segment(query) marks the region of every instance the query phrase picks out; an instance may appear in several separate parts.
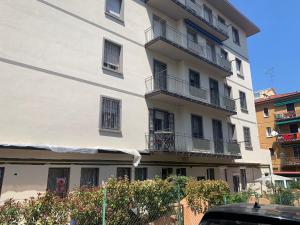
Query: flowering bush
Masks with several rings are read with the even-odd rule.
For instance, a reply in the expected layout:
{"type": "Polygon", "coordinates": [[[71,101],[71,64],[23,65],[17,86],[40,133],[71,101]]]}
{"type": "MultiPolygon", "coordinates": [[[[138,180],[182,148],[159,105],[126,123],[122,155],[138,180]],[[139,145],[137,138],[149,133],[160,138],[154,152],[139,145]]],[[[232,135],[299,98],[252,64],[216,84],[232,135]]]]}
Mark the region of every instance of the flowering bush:
{"type": "Polygon", "coordinates": [[[103,196],[103,191],[104,189],[99,187],[99,188],[80,189],[70,194],[69,195],[68,207],[70,211],[70,217],[77,222],[78,225],[97,225],[102,223],[102,218],[103,196]]]}
{"type": "Polygon", "coordinates": [[[8,199],[10,200],[5,201],[3,205],[1,206],[0,207],[0,224],[3,225],[18,225],[19,223],[22,219],[22,205],[14,200],[12,199],[8,199]]]}
{"type": "Polygon", "coordinates": [[[24,202],[23,206],[23,210],[24,224],[27,225],[63,225],[68,224],[68,211],[66,199],[63,199],[51,193],[47,192],[45,195],[39,194],[37,198],[32,198],[24,202]]]}
{"type": "Polygon", "coordinates": [[[187,182],[186,188],[187,200],[190,207],[197,212],[204,212],[210,207],[224,204],[224,196],[228,195],[230,191],[228,184],[224,181],[220,180],[207,180],[197,181],[194,179],[192,179],[187,182]]]}

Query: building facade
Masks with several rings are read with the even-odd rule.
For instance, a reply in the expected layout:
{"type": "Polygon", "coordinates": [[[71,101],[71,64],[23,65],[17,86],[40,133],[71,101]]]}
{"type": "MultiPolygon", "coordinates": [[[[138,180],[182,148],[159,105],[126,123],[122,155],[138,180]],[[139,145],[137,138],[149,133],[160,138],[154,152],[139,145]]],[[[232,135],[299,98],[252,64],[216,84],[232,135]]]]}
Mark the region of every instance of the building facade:
{"type": "Polygon", "coordinates": [[[270,154],[260,150],[247,45],[247,38],[260,30],[226,0],[195,1],[189,0],[103,0],[75,1],[43,0],[15,1],[3,0],[1,4],[0,64],[1,72],[0,104],[1,144],[0,156],[1,199],[14,198],[23,199],[48,189],[63,192],[84,185],[96,185],[112,176],[117,177],[127,176],[131,179],[150,179],[156,176],[166,177],[173,174],[192,176],[202,179],[223,179],[228,181],[232,191],[244,190],[263,174],[270,173],[270,154]]]}
{"type": "Polygon", "coordinates": [[[275,174],[293,177],[300,177],[300,92],[292,92],[294,93],[280,94],[275,94],[262,98],[256,100],[256,110],[261,148],[270,151],[272,159],[273,170],[275,174]]]}

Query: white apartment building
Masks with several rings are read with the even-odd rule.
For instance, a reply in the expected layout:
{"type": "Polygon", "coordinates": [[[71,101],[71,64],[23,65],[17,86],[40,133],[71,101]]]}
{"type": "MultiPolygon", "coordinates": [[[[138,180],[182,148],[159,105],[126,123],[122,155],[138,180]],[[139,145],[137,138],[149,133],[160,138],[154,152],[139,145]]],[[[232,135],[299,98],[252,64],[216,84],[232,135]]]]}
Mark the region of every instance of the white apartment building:
{"type": "Polygon", "coordinates": [[[172,174],[193,176],[199,179],[225,179],[233,191],[244,190],[263,174],[270,173],[270,157],[268,152],[260,150],[247,45],[247,38],[259,32],[258,28],[226,0],[74,0],[70,1],[52,0],[34,0],[20,1],[2,0],[0,4],[0,172],[1,201],[11,197],[18,199],[28,198],[48,189],[63,192],[84,185],[97,185],[111,177],[127,176],[131,179],[149,179],[159,176],[164,178],[172,174]]]}

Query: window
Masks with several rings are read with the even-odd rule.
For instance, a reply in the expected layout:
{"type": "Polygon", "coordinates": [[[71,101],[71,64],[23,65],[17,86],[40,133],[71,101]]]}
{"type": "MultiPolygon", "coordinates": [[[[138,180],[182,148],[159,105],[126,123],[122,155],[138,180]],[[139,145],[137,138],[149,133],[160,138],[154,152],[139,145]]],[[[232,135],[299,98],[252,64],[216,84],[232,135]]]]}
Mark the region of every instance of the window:
{"type": "Polygon", "coordinates": [[[47,191],[54,192],[59,195],[59,196],[64,197],[67,192],[69,187],[69,183],[70,169],[68,168],[49,168],[48,175],[47,187],[47,191]]]}
{"type": "Polygon", "coordinates": [[[246,169],[240,169],[241,178],[241,182],[242,190],[246,190],[247,186],[247,180],[246,173],[246,169]]]}
{"type": "Polygon", "coordinates": [[[225,19],[220,16],[218,16],[218,22],[222,24],[226,25],[225,19]]]}
{"type": "Polygon", "coordinates": [[[291,103],[286,105],[287,111],[288,112],[295,112],[295,108],[294,103],[291,103]]]}
{"type": "Polygon", "coordinates": [[[173,168],[162,168],[162,179],[166,179],[167,178],[173,174],[173,168]]]}
{"type": "Polygon", "coordinates": [[[111,99],[106,97],[102,97],[101,118],[101,128],[104,129],[120,131],[120,113],[121,103],[119,100],[111,99]]]}
{"type": "Polygon", "coordinates": [[[117,178],[122,179],[128,178],[126,179],[131,180],[131,168],[122,167],[118,167],[117,170],[117,178]]]}
{"type": "Polygon", "coordinates": [[[147,180],[148,176],[148,169],[146,168],[135,168],[135,180],[137,180],[142,181],[147,180]]]}
{"type": "Polygon", "coordinates": [[[200,88],[200,74],[198,72],[191,70],[189,70],[190,85],[191,87],[200,88]]]}
{"type": "Polygon", "coordinates": [[[207,179],[210,180],[214,180],[215,178],[214,168],[208,168],[207,171],[207,179]]]}
{"type": "Polygon", "coordinates": [[[213,23],[213,19],[212,10],[205,5],[204,6],[204,19],[211,24],[213,23]]]}
{"type": "Polygon", "coordinates": [[[264,117],[269,117],[269,112],[268,108],[264,108],[263,113],[264,111],[264,117]]]}
{"type": "Polygon", "coordinates": [[[298,159],[300,159],[300,146],[294,146],[293,149],[294,157],[298,159]]]}
{"type": "Polygon", "coordinates": [[[227,168],[224,169],[225,181],[228,181],[228,173],[227,168]]]}
{"type": "Polygon", "coordinates": [[[179,176],[186,176],[186,168],[177,168],[176,171],[176,175],[179,176]]]}
{"type": "Polygon", "coordinates": [[[228,132],[229,142],[232,143],[237,142],[236,126],[234,124],[230,123],[228,123],[228,132]]]}
{"type": "Polygon", "coordinates": [[[232,31],[233,41],[235,44],[240,45],[240,39],[238,30],[234,27],[232,27],[232,31]]]}
{"type": "Polygon", "coordinates": [[[245,146],[246,150],[252,150],[252,144],[251,139],[250,128],[246,127],[243,127],[244,138],[245,146]]]}
{"type": "Polygon", "coordinates": [[[242,61],[240,59],[236,58],[235,63],[236,61],[236,68],[237,76],[241,77],[239,78],[244,78],[242,68],[242,61]]]}
{"type": "Polygon", "coordinates": [[[81,168],[81,174],[80,183],[80,187],[95,187],[99,185],[99,169],[97,168],[81,168]]]}
{"type": "Polygon", "coordinates": [[[192,133],[192,137],[195,138],[201,138],[202,140],[203,136],[203,124],[202,117],[200,116],[192,115],[191,118],[192,133]]]}
{"type": "Polygon", "coordinates": [[[113,16],[120,18],[121,18],[122,10],[122,2],[124,1],[120,0],[106,0],[106,12],[113,16]]]}
{"type": "Polygon", "coordinates": [[[239,94],[240,99],[240,103],[241,111],[247,113],[248,111],[247,107],[246,94],[244,92],[240,91],[239,94]]]}
{"type": "Polygon", "coordinates": [[[231,98],[232,92],[232,88],[229,86],[225,84],[224,87],[224,96],[228,98],[231,98]]]}
{"type": "Polygon", "coordinates": [[[266,137],[272,137],[272,128],[271,127],[267,127],[266,130],[266,137]]]}
{"type": "Polygon", "coordinates": [[[197,181],[204,180],[205,180],[205,176],[197,176],[197,181]]]}
{"type": "Polygon", "coordinates": [[[228,60],[228,52],[227,52],[223,49],[221,49],[221,58],[227,60],[228,60]]]}
{"type": "Polygon", "coordinates": [[[0,167],[0,195],[1,197],[1,192],[3,183],[4,175],[4,169],[5,171],[4,167],[0,167]]]}
{"type": "Polygon", "coordinates": [[[154,15],[153,16],[153,26],[154,34],[154,38],[157,37],[161,37],[159,36],[166,37],[166,29],[167,25],[166,21],[161,18],[161,17],[154,15]]]}
{"type": "Polygon", "coordinates": [[[113,70],[111,71],[121,72],[121,46],[117,44],[107,40],[105,40],[104,43],[104,54],[103,67],[106,69],[113,70]]]}

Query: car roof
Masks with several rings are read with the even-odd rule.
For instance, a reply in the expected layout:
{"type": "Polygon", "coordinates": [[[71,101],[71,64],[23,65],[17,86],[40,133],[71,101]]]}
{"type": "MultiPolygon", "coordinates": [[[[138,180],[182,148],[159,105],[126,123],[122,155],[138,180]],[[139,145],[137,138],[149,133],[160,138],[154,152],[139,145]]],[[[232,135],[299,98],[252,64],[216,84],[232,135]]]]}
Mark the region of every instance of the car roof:
{"type": "Polygon", "coordinates": [[[254,208],[254,204],[231,204],[229,205],[228,205],[212,208],[207,212],[207,214],[224,213],[232,214],[249,215],[265,217],[281,219],[292,220],[296,222],[300,222],[300,208],[293,207],[289,206],[275,205],[260,205],[260,208],[254,208]]]}

